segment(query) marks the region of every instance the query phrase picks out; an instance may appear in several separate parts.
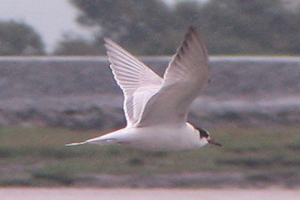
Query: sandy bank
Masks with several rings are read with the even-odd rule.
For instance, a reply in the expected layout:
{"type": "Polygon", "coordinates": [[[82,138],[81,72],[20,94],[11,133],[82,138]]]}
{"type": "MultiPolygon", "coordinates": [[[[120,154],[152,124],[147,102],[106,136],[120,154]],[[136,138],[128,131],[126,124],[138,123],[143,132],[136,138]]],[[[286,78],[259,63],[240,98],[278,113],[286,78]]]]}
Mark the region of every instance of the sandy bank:
{"type": "Polygon", "coordinates": [[[293,190],[276,188],[262,189],[104,189],[82,188],[10,188],[0,188],[0,194],[1,200],[41,200],[39,199],[48,200],[80,200],[85,199],[94,200],[98,199],[105,200],[111,199],[138,200],[151,200],[155,199],[172,200],[180,199],[199,200],[236,200],[234,199],[253,200],[261,199],[270,200],[284,200],[282,199],[294,200],[299,199],[300,194],[300,190],[293,190]]]}

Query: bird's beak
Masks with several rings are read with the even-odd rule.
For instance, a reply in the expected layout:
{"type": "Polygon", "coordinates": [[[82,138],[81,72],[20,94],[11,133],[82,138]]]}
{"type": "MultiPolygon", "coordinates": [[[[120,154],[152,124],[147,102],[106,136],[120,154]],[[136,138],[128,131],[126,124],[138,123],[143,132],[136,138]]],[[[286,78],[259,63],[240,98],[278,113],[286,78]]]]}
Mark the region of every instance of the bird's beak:
{"type": "Polygon", "coordinates": [[[208,143],[219,146],[223,146],[219,143],[214,141],[215,140],[210,139],[206,140],[208,141],[208,143]]]}

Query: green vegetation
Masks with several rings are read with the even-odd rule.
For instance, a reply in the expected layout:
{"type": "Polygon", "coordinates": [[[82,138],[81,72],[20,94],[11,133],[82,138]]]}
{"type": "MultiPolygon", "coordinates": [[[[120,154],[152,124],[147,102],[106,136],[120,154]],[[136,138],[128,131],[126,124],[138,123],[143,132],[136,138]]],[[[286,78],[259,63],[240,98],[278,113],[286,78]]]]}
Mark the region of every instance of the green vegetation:
{"type": "MultiPolygon", "coordinates": [[[[64,33],[51,54],[56,55],[105,55],[105,49],[103,43],[103,37],[111,37],[132,52],[139,55],[170,55],[174,53],[188,27],[193,25],[199,28],[204,37],[209,50],[210,54],[221,55],[299,55],[300,51],[300,40],[298,36],[300,31],[300,13],[299,4],[295,1],[293,6],[286,1],[280,0],[271,0],[249,1],[233,0],[185,1],[179,1],[171,5],[167,4],[162,0],[141,1],[139,0],[105,1],[70,0],[70,4],[78,11],[76,22],[83,27],[91,32],[92,37],[87,39],[72,32],[64,33]]],[[[45,49],[41,38],[32,27],[23,22],[3,21],[0,25],[0,55],[45,55],[45,49]]]]}
{"type": "Polygon", "coordinates": [[[45,53],[44,49],[44,45],[41,38],[38,34],[32,27],[27,24],[23,22],[7,21],[0,21],[0,56],[23,55],[44,55],[45,53]]]}
{"type": "Polygon", "coordinates": [[[161,0],[144,1],[134,0],[112,1],[99,1],[71,0],[70,2],[78,11],[78,15],[77,20],[78,24],[90,29],[94,34],[93,41],[87,41],[83,38],[67,35],[59,42],[53,54],[60,55],[95,55],[104,54],[103,37],[111,37],[135,54],[142,55],[169,55],[174,53],[188,26],[193,25],[199,28],[205,39],[210,54],[243,55],[243,54],[260,55],[299,55],[300,51],[300,40],[298,36],[300,29],[299,22],[300,10],[294,1],[295,6],[291,7],[286,1],[278,0],[243,1],[239,0],[211,0],[204,2],[195,0],[193,1],[181,1],[171,6],[166,4],[161,0]]]}
{"type": "Polygon", "coordinates": [[[29,186],[44,185],[71,185],[74,181],[84,179],[94,174],[133,175],[147,176],[157,174],[168,174],[214,172],[241,172],[249,175],[249,180],[269,180],[268,174],[291,175],[300,170],[300,138],[299,129],[295,127],[263,128],[252,128],[246,129],[217,127],[219,128],[208,128],[212,134],[213,138],[223,144],[222,148],[210,145],[198,150],[179,152],[158,152],[142,151],[121,146],[97,146],[89,145],[70,148],[64,146],[65,143],[83,140],[98,135],[99,131],[93,130],[88,132],[51,128],[27,128],[12,127],[0,129],[0,138],[1,142],[0,149],[0,185],[4,186],[11,185],[25,185],[29,186]]]}

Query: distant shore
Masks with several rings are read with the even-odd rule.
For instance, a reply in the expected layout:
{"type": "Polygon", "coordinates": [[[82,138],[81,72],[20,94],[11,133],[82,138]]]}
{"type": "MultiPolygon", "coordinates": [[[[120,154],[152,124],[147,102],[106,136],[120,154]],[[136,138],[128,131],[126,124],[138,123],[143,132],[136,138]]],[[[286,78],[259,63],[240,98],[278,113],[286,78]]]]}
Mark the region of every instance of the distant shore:
{"type": "MultiPolygon", "coordinates": [[[[1,57],[0,62],[0,126],[50,127],[61,127],[87,129],[111,129],[125,125],[122,107],[122,92],[114,80],[106,57],[1,57]]],[[[204,126],[213,126],[217,124],[241,126],[266,126],[300,124],[300,87],[299,83],[300,75],[300,57],[230,57],[225,56],[210,58],[211,74],[211,81],[192,106],[189,121],[204,126]]],[[[141,59],[156,72],[162,75],[171,57],[145,57],[141,59]]]]}
{"type": "Polygon", "coordinates": [[[211,200],[215,199],[222,200],[238,200],[242,199],[253,200],[262,199],[281,200],[285,199],[292,200],[298,200],[300,195],[300,190],[292,190],[279,188],[259,189],[108,189],[86,188],[0,188],[0,195],[2,200],[23,200],[24,198],[32,200],[54,200],[52,199],[61,200],[83,200],[81,199],[98,200],[118,199],[127,200],[150,200],[154,199],[159,200],[159,199],[168,200],[184,199],[195,200],[211,200]]]}

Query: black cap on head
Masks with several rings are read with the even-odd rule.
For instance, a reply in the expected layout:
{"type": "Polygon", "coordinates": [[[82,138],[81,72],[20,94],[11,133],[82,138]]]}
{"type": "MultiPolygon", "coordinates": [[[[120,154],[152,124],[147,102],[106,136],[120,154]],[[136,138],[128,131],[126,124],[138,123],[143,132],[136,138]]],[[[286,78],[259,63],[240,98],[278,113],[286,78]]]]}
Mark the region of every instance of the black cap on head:
{"type": "Polygon", "coordinates": [[[208,131],[205,130],[201,128],[198,128],[200,134],[200,138],[208,138],[209,136],[209,135],[208,131]]]}
{"type": "Polygon", "coordinates": [[[209,132],[201,128],[197,128],[200,134],[200,139],[205,138],[207,139],[208,143],[219,146],[223,146],[221,144],[216,142],[210,138],[209,132]]]}

